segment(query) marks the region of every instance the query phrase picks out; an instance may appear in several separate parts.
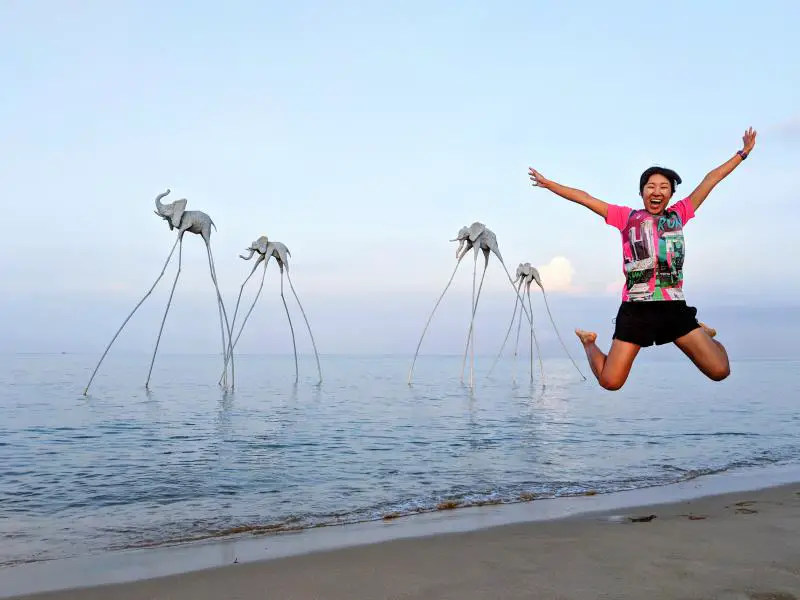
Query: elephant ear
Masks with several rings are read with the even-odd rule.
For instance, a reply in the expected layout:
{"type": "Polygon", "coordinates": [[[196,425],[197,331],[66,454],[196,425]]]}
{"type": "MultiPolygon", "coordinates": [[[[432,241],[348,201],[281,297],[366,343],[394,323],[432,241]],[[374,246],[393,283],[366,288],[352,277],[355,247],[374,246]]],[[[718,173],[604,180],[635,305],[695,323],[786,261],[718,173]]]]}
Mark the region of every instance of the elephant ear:
{"type": "Polygon", "coordinates": [[[267,242],[263,247],[263,252],[265,263],[268,264],[273,255],[275,251],[275,244],[272,242],[267,242]]]}
{"type": "Polygon", "coordinates": [[[183,216],[187,204],[187,200],[185,198],[174,201],[170,206],[171,206],[170,224],[171,223],[173,227],[178,228],[180,225],[182,216],[183,216]]]}
{"type": "Polygon", "coordinates": [[[534,269],[530,263],[528,262],[524,262],[526,263],[520,265],[521,267],[522,272],[525,278],[529,278],[532,277],[532,272],[533,274],[534,269]]]}
{"type": "Polygon", "coordinates": [[[543,285],[538,270],[534,267],[530,267],[530,270],[533,278],[539,287],[543,289],[543,285]]]}
{"type": "Polygon", "coordinates": [[[500,252],[496,236],[492,231],[485,228],[485,225],[483,229],[484,240],[483,241],[488,248],[496,255],[501,262],[503,262],[503,258],[500,252]]]}
{"type": "Polygon", "coordinates": [[[279,244],[275,244],[275,249],[282,265],[288,269],[288,257],[290,254],[288,247],[281,243],[279,244]]]}
{"type": "Polygon", "coordinates": [[[252,247],[256,249],[261,255],[266,254],[270,245],[267,236],[260,236],[257,240],[253,242],[252,247]]]}
{"type": "Polygon", "coordinates": [[[483,234],[486,229],[485,225],[479,222],[475,222],[468,228],[469,234],[469,241],[473,242],[473,243],[477,240],[479,236],[483,234]]]}

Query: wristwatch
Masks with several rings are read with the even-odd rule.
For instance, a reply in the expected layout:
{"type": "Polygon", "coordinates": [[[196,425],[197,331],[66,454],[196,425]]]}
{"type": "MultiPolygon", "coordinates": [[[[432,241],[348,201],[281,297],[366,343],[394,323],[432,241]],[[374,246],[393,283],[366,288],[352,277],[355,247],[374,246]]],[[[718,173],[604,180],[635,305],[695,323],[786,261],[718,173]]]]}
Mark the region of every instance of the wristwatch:
{"type": "Polygon", "coordinates": [[[737,153],[742,159],[743,160],[747,159],[748,153],[742,150],[738,150],[737,153]]]}

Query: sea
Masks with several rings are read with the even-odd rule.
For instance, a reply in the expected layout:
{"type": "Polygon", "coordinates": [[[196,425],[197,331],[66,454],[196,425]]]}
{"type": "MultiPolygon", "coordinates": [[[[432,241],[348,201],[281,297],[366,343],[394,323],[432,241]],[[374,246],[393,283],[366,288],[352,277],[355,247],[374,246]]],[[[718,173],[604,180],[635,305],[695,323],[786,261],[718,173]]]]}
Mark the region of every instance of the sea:
{"type": "Polygon", "coordinates": [[[235,355],[235,390],[226,392],[217,384],[222,371],[222,356],[159,354],[146,390],[149,354],[109,353],[86,395],[82,394],[99,356],[78,354],[4,354],[0,376],[0,567],[137,548],[150,548],[395,518],[478,505],[528,502],[543,498],[604,493],[663,485],[726,471],[800,463],[800,361],[778,359],[733,361],[731,378],[719,383],[706,380],[682,354],[668,360],[638,360],[624,389],[611,393],[598,387],[583,358],[548,358],[530,368],[527,360],[504,358],[492,368],[493,356],[476,356],[472,387],[468,359],[462,382],[462,356],[419,356],[410,385],[407,380],[412,356],[320,356],[321,382],[314,354],[299,356],[297,381],[293,355],[235,355]]]}

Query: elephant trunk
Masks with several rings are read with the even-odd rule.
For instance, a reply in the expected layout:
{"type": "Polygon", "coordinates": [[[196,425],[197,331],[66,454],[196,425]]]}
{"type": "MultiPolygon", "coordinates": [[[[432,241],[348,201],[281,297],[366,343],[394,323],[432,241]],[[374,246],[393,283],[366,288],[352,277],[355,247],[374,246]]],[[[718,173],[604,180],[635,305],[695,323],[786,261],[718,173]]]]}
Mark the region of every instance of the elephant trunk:
{"type": "Polygon", "coordinates": [[[463,238],[459,239],[459,244],[456,251],[456,257],[458,257],[463,249],[466,242],[467,241],[463,238]]]}
{"type": "Polygon", "coordinates": [[[161,199],[168,195],[171,190],[167,189],[166,191],[156,196],[155,201],[156,206],[158,214],[164,215],[164,206],[161,202],[161,199]]]}
{"type": "Polygon", "coordinates": [[[249,254],[246,256],[242,255],[238,255],[241,256],[239,257],[245,260],[250,260],[252,257],[255,251],[256,250],[252,248],[248,248],[249,254]]]}

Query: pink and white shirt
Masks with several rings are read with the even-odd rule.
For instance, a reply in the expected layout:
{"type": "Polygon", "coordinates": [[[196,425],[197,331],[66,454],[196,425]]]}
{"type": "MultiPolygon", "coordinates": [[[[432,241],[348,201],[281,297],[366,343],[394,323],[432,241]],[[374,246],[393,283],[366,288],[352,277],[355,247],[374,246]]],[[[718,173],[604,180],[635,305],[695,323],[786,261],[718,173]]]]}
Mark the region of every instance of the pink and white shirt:
{"type": "Polygon", "coordinates": [[[688,196],[669,207],[662,215],[652,215],[645,210],[609,204],[606,223],[617,228],[621,232],[623,255],[623,270],[625,281],[622,292],[622,301],[640,301],[685,300],[683,292],[683,266],[685,254],[683,226],[696,215],[688,196]]]}

